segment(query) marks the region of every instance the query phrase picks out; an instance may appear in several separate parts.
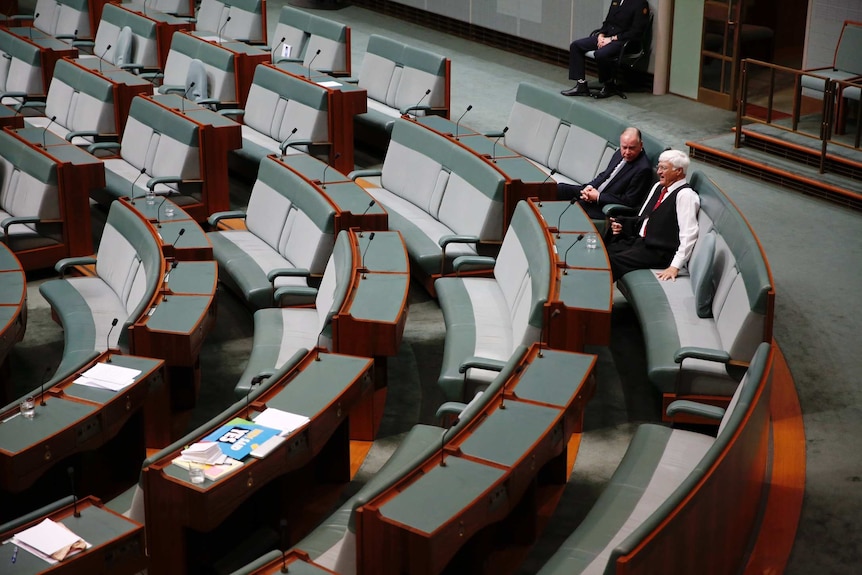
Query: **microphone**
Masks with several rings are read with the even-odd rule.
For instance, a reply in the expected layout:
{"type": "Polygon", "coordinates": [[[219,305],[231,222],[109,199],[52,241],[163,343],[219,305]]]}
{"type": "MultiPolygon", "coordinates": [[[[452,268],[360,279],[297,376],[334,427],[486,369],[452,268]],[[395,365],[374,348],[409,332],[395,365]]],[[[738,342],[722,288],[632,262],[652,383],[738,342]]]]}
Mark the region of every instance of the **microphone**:
{"type": "MultiPolygon", "coordinates": [[[[327,171],[331,164],[327,163],[323,169],[322,180],[321,184],[323,189],[327,188],[326,187],[326,175],[327,171]]],[[[336,162],[341,156],[341,152],[337,152],[332,159],[332,162],[336,162]]]]}
{"type": "Polygon", "coordinates": [[[139,174],[133,182],[131,189],[131,201],[132,205],[135,205],[135,199],[136,195],[135,191],[136,189],[136,185],[139,180],[146,172],[146,168],[142,167],[139,174]]]}
{"type": "Polygon", "coordinates": [[[327,349],[321,346],[321,337],[323,337],[323,332],[321,332],[318,336],[316,343],[316,348],[318,349],[315,359],[316,363],[317,362],[321,361],[320,355],[320,351],[319,351],[321,348],[325,350],[327,349]]]}
{"type": "Polygon", "coordinates": [[[149,0],[144,0],[143,5],[143,15],[146,16],[147,16],[147,1],[149,0]]]}
{"type": "Polygon", "coordinates": [[[563,270],[563,275],[567,275],[567,255],[570,250],[580,241],[584,238],[584,234],[582,232],[571,245],[567,249],[564,254],[563,262],[565,266],[563,270]]]}
{"type": "Polygon", "coordinates": [[[500,404],[499,409],[504,410],[506,409],[505,402],[506,383],[511,380],[520,375],[524,368],[524,364],[519,364],[516,368],[512,377],[503,384],[500,395],[500,404]]]}
{"type": "Polygon", "coordinates": [[[560,229],[561,223],[563,216],[570,207],[575,203],[576,199],[572,198],[567,206],[561,212],[558,219],[556,239],[560,239],[561,235],[560,234],[560,229]]]}
{"type": "Polygon", "coordinates": [[[417,117],[417,112],[416,108],[421,105],[422,101],[430,95],[431,91],[431,89],[427,89],[426,91],[420,99],[414,106],[414,118],[417,117]]]}
{"type": "MultiPolygon", "coordinates": [[[[32,30],[35,24],[35,21],[39,19],[40,13],[38,12],[34,13],[33,22],[31,25],[28,29],[28,31],[29,39],[32,40],[32,30]]],[[[8,22],[8,17],[7,20],[8,22]]]]}
{"type": "Polygon", "coordinates": [[[308,72],[308,77],[309,81],[311,79],[311,75],[312,65],[317,56],[321,53],[321,49],[317,49],[317,50],[307,66],[308,72]]]}
{"type": "MultiPolygon", "coordinates": [[[[551,169],[551,170],[545,180],[542,181],[542,185],[543,185],[553,178],[553,176],[557,173],[557,169],[551,169]]],[[[541,207],[543,206],[541,199],[538,203],[538,206],[541,207]]]]}
{"type": "MultiPolygon", "coordinates": [[[[545,331],[546,330],[542,329],[540,334],[539,347],[537,358],[544,358],[543,351],[543,347],[545,331]]],[[[548,332],[550,332],[550,328],[551,320],[560,314],[560,309],[556,307],[550,314],[548,322],[548,332]]]]}
{"type": "Polygon", "coordinates": [[[226,19],[219,29],[217,35],[218,41],[217,39],[218,44],[222,44],[222,33],[227,24],[231,21],[232,18],[229,14],[226,19]]]}
{"type": "Polygon", "coordinates": [[[161,209],[164,203],[168,198],[170,196],[174,193],[174,189],[168,188],[168,192],[163,196],[163,198],[159,204],[156,215],[157,219],[157,228],[161,228],[161,223],[160,219],[161,209]]]}
{"type": "Polygon", "coordinates": [[[71,489],[73,498],[73,516],[76,518],[80,518],[81,515],[77,507],[77,502],[78,498],[76,493],[75,480],[75,472],[73,466],[69,466],[67,469],[67,473],[69,476],[71,485],[71,489]]]}
{"type": "Polygon", "coordinates": [[[283,45],[286,39],[286,37],[282,37],[280,41],[276,44],[271,53],[271,58],[274,63],[276,59],[275,52],[283,45]]]}
{"type": "Polygon", "coordinates": [[[47,148],[46,142],[46,138],[47,132],[50,127],[55,121],[57,117],[55,114],[54,116],[52,116],[49,122],[45,127],[43,130],[42,135],[42,140],[43,140],[42,144],[43,150],[47,148]]]}
{"type": "MultiPolygon", "coordinates": [[[[106,337],[106,347],[109,352],[111,348],[110,343],[110,337],[113,330],[118,323],[118,318],[115,317],[112,321],[111,326],[108,333],[106,337]]],[[[110,356],[107,361],[109,362],[111,361],[110,356]]]]}
{"type": "Polygon", "coordinates": [[[282,154],[279,159],[283,159],[286,154],[287,144],[292,137],[293,137],[298,130],[295,126],[289,134],[288,137],[283,140],[280,146],[282,154]]]}
{"type": "Polygon", "coordinates": [[[184,227],[179,230],[179,231],[177,236],[172,244],[171,244],[175,251],[176,245],[180,239],[184,234],[186,230],[185,227],[184,227]]]}
{"type": "Polygon", "coordinates": [[[181,104],[181,113],[185,115],[184,104],[184,103],[190,90],[192,90],[194,87],[196,83],[192,81],[183,93],[180,104],[181,104]]]}
{"type": "Polygon", "coordinates": [[[472,110],[472,105],[468,105],[466,109],[461,115],[457,121],[455,131],[454,138],[456,141],[459,140],[459,128],[460,122],[467,113],[472,110]]]}
{"type": "Polygon", "coordinates": [[[287,573],[289,572],[286,561],[286,557],[287,539],[286,535],[288,523],[286,519],[282,518],[279,523],[280,527],[281,542],[282,556],[282,564],[281,573],[287,573]]]}
{"type": "Polygon", "coordinates": [[[259,384],[265,379],[269,378],[271,374],[260,374],[252,378],[249,388],[246,395],[246,419],[250,419],[250,394],[254,387],[259,384]]]}
{"type": "Polygon", "coordinates": [[[455,426],[459,423],[459,418],[455,417],[448,427],[446,427],[442,435],[441,440],[441,462],[440,467],[446,467],[445,458],[445,445],[446,437],[451,428],[455,426]]]}
{"type": "Polygon", "coordinates": [[[367,279],[367,268],[364,263],[366,255],[371,243],[375,236],[375,232],[371,232],[369,236],[368,242],[361,256],[360,263],[361,269],[363,269],[362,275],[362,279],[367,279]]]}
{"type": "Polygon", "coordinates": [[[492,151],[491,158],[494,163],[496,163],[496,146],[500,139],[504,137],[510,127],[506,126],[502,131],[501,135],[495,139],[492,147],[492,151]]]}
{"type": "MultiPolygon", "coordinates": [[[[361,213],[359,217],[361,218],[365,216],[370,209],[372,207],[373,207],[376,202],[376,200],[372,199],[369,203],[365,210],[361,213]]],[[[361,238],[365,236],[363,236],[363,231],[361,228],[357,236],[361,238]]]]}
{"type": "Polygon", "coordinates": [[[45,391],[44,387],[48,380],[52,369],[50,364],[46,369],[42,379],[40,398],[41,398],[40,405],[42,407],[46,406],[44,395],[45,391]]]}
{"type": "Polygon", "coordinates": [[[174,270],[178,267],[179,261],[175,259],[171,263],[171,267],[166,273],[163,279],[163,284],[165,284],[165,290],[163,293],[163,301],[168,301],[168,295],[169,287],[167,286],[170,274],[174,270]]]}
{"type": "Polygon", "coordinates": [[[109,50],[111,49],[112,45],[108,44],[101,56],[99,58],[99,73],[102,74],[102,66],[103,60],[109,50]]]}

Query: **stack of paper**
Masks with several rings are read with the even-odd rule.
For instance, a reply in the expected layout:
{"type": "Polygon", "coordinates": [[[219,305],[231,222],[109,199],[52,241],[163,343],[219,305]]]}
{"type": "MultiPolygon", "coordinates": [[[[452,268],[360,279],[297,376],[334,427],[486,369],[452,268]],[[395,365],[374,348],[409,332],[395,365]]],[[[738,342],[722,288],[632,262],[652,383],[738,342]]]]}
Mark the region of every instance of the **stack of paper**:
{"type": "Polygon", "coordinates": [[[212,465],[220,464],[227,458],[222,452],[218,444],[213,442],[199,442],[189,446],[181,452],[183,459],[188,461],[212,465]]]}
{"type": "Polygon", "coordinates": [[[279,436],[284,437],[301,427],[311,420],[306,416],[297,414],[274,408],[267,408],[253,419],[256,424],[257,424],[280,430],[279,436]]]}
{"type": "Polygon", "coordinates": [[[52,564],[80,551],[87,549],[90,545],[62,524],[57,523],[50,519],[46,519],[40,523],[13,536],[12,542],[21,548],[52,564]]]}
{"type": "Polygon", "coordinates": [[[114,391],[118,391],[134,383],[136,377],[141,374],[140,370],[120,366],[109,363],[98,363],[81,375],[74,383],[82,385],[106,389],[114,391]]]}

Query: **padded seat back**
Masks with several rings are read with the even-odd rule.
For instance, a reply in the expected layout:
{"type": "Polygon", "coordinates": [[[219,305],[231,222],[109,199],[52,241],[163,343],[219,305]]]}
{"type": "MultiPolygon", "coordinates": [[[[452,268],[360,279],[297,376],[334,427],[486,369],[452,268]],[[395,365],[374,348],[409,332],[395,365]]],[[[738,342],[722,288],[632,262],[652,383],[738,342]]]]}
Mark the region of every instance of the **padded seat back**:
{"type": "Polygon", "coordinates": [[[91,38],[89,11],[89,0],[38,0],[34,12],[33,26],[51,36],[61,35],[82,38],[91,38]]]}
{"type": "MultiPolygon", "coordinates": [[[[0,219],[10,216],[27,217],[37,217],[43,220],[55,220],[60,218],[60,212],[58,196],[57,164],[44,154],[25,144],[6,132],[0,132],[0,209],[4,214],[0,219]]],[[[23,224],[30,232],[36,232],[35,224],[23,224]]],[[[10,236],[17,232],[18,225],[9,227],[10,236]]]]}
{"type": "MultiPolygon", "coordinates": [[[[43,83],[40,51],[38,47],[17,36],[0,30],[0,92],[21,92],[31,95],[38,95],[45,94],[45,87],[43,83]]],[[[1,103],[16,103],[10,97],[1,103]]]]}
{"type": "Polygon", "coordinates": [[[138,170],[144,169],[146,174],[152,177],[163,176],[178,176],[188,180],[201,179],[200,166],[199,133],[197,124],[191,121],[186,122],[178,121],[177,115],[149,100],[138,97],[133,100],[125,129],[121,141],[121,158],[138,170]]]}
{"type": "Polygon", "coordinates": [[[349,29],[345,24],[288,6],[283,6],[273,36],[277,41],[273,51],[274,62],[283,57],[302,60],[304,67],[313,63],[314,69],[340,74],[350,74],[349,57],[349,29]],[[282,53],[285,45],[290,46],[289,56],[282,53]]]}
{"type": "Polygon", "coordinates": [[[302,58],[305,53],[306,44],[309,37],[310,24],[312,16],[310,13],[285,5],[281,10],[274,32],[274,38],[278,39],[278,43],[275,47],[274,54],[275,59],[282,55],[282,49],[284,45],[290,46],[289,58],[302,58]]]}
{"type": "Polygon", "coordinates": [[[297,130],[292,139],[309,139],[316,142],[329,141],[328,108],[328,99],[326,90],[322,87],[301,80],[270,66],[260,65],[255,69],[254,79],[248,94],[243,121],[249,127],[279,142],[290,136],[293,129],[297,130]]]}
{"type": "Polygon", "coordinates": [[[202,0],[197,15],[196,29],[213,32],[220,37],[245,41],[260,42],[266,42],[266,33],[264,29],[262,16],[263,4],[262,0],[202,0]]]}
{"type": "Polygon", "coordinates": [[[854,22],[845,22],[836,49],[833,66],[834,69],[849,73],[853,75],[862,75],[862,58],[859,57],[862,52],[862,23],[854,22]]]}
{"type": "Polygon", "coordinates": [[[181,32],[173,35],[170,49],[164,71],[164,81],[163,86],[172,86],[185,85],[186,78],[191,61],[196,59],[201,61],[206,71],[208,93],[201,97],[208,98],[213,98],[220,102],[237,102],[235,79],[234,56],[232,52],[217,45],[181,32]]]}
{"type": "MultiPolygon", "coordinates": [[[[195,15],[195,6],[196,4],[194,0],[148,0],[146,3],[146,8],[160,11],[168,14],[191,17],[195,15]]],[[[142,0],[135,0],[136,3],[143,4],[142,0]]]]}
{"type": "Polygon", "coordinates": [[[323,273],[332,252],[334,240],[334,210],[327,200],[299,176],[270,157],[261,161],[257,180],[252,190],[247,210],[246,227],[297,268],[304,268],[317,275],[323,273]]]}
{"type": "Polygon", "coordinates": [[[318,317],[318,325],[320,334],[329,329],[332,317],[337,313],[344,303],[353,274],[355,266],[353,259],[353,252],[350,237],[347,231],[342,231],[337,235],[333,249],[322,278],[315,301],[315,306],[318,317]]]}
{"type": "Polygon", "coordinates": [[[103,9],[102,16],[94,41],[93,54],[119,67],[123,64],[137,64],[149,69],[159,69],[158,54],[158,48],[156,36],[156,22],[133,12],[125,10],[114,4],[106,4],[103,9]],[[128,29],[123,38],[120,36],[128,29]]]}
{"type": "Polygon", "coordinates": [[[412,203],[445,225],[455,234],[474,235],[485,241],[499,240],[501,236],[502,203],[505,180],[502,175],[480,158],[426,129],[405,120],[397,120],[393,128],[390,144],[384,161],[381,178],[382,188],[412,203]]]}
{"type": "Polygon", "coordinates": [[[54,74],[48,92],[45,109],[45,117],[56,118],[53,123],[70,131],[96,131],[102,134],[117,134],[114,109],[113,88],[111,82],[95,74],[88,73],[70,62],[61,60],[56,63],[54,74]]]}

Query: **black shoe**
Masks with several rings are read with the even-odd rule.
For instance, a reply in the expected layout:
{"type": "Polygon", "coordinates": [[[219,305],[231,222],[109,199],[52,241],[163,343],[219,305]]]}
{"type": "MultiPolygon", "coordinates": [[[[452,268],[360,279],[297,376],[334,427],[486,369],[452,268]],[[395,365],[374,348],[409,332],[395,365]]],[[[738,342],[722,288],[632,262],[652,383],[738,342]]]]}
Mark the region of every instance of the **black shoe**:
{"type": "Polygon", "coordinates": [[[566,90],[561,91],[561,94],[568,96],[591,96],[589,88],[586,82],[577,82],[573,88],[566,90]]]}
{"type": "Polygon", "coordinates": [[[609,82],[604,84],[601,90],[597,93],[593,94],[593,97],[597,99],[604,99],[621,93],[615,83],[609,82]]]}

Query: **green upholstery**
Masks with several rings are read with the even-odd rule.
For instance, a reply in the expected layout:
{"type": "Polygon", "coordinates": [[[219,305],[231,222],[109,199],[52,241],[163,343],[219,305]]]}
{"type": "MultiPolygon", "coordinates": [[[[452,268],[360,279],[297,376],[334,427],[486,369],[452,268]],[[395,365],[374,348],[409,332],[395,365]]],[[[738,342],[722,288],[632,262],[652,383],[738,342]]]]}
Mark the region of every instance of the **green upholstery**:
{"type": "MultiPolygon", "coordinates": [[[[42,183],[55,186],[58,184],[56,163],[51,158],[4,131],[0,131],[0,156],[15,168],[28,174],[42,183]]],[[[7,174],[0,174],[0,178],[5,181],[7,174]]],[[[5,186],[3,192],[6,193],[5,186]]]]}
{"type": "Polygon", "coordinates": [[[713,267],[715,248],[715,232],[711,230],[697,240],[701,244],[699,252],[700,257],[691,257],[689,268],[697,315],[702,318],[712,317],[712,302],[714,294],[713,267]]]}
{"type": "Polygon", "coordinates": [[[835,59],[833,66],[835,70],[846,72],[854,76],[862,75],[862,59],[859,58],[862,53],[862,26],[858,23],[845,23],[841,33],[840,42],[836,49],[835,59]]]}

